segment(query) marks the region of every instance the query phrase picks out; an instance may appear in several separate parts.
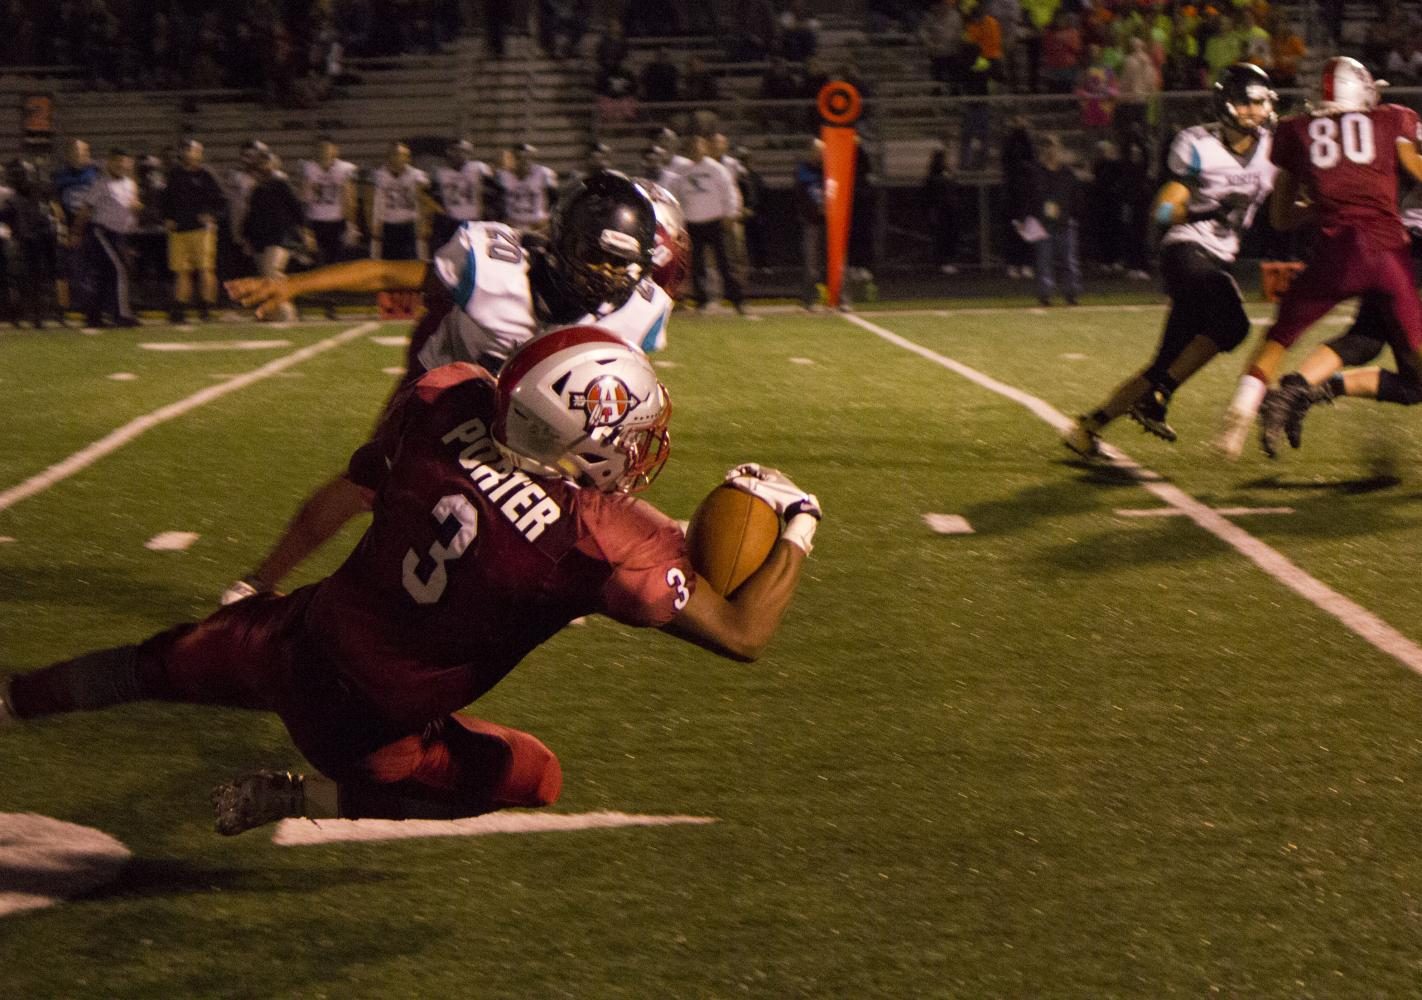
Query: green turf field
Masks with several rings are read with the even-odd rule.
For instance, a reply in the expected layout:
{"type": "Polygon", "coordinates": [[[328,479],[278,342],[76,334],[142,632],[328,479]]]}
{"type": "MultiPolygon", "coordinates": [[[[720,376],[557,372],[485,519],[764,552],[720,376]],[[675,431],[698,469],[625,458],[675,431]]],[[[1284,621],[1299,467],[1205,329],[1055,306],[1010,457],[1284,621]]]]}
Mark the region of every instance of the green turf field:
{"type": "MultiPolygon", "coordinates": [[[[283,848],[263,829],[229,840],[212,834],[206,796],[213,783],[251,767],[300,765],[273,718],[222,710],[146,704],[0,731],[0,813],[37,813],[109,832],[134,853],[120,880],[81,899],[0,919],[0,997],[212,997],[1404,997],[1422,983],[1421,678],[1403,662],[1422,642],[1415,568],[1422,556],[1419,415],[1351,400],[1310,414],[1303,450],[1269,463],[1253,448],[1231,465],[1206,448],[1238,373],[1239,356],[1220,360],[1176,397],[1177,446],[1147,438],[1123,420],[1107,438],[1204,507],[1291,507],[1221,521],[1399,633],[1400,646],[1365,639],[1189,517],[1118,515],[1168,506],[1124,471],[1071,461],[1049,425],[1020,405],[837,315],[676,318],[659,364],[675,401],[673,458],[648,499],[683,518],[729,465],[752,459],[781,467],[819,495],[827,513],[799,595],[776,642],[758,664],[736,665],[663,636],[595,620],[537,651],[474,711],[539,735],[563,760],[562,815],[602,810],[715,817],[715,824],[283,848]],[[926,513],[962,515],[975,534],[935,535],[926,513]]],[[[402,359],[392,324],[364,332],[154,427],[83,469],[0,510],[0,613],[0,672],[30,669],[88,648],[129,641],[211,609],[220,590],[255,561],[306,493],[361,443],[402,359]],[[144,543],[169,530],[199,534],[186,551],[150,551],[144,543]]],[[[0,334],[0,492],[18,485],[132,420],[354,327],[333,325],[0,334]],[[266,349],[151,352],[141,342],[289,340],[266,349]]],[[[1162,309],[1094,303],[1075,309],[888,310],[860,315],[870,324],[1074,414],[1092,405],[1153,350],[1162,309]]],[[[353,531],[302,571],[311,580],[339,564],[353,531]]]]}

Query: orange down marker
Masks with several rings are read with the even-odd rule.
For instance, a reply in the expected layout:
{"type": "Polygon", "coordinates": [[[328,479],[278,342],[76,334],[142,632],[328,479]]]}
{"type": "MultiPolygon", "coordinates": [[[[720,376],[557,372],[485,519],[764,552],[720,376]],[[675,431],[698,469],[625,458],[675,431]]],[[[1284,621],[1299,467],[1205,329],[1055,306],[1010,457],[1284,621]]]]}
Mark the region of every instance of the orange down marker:
{"type": "Polygon", "coordinates": [[[844,81],[830,81],[819,91],[818,110],[822,120],[821,137],[823,144],[824,203],[826,231],[826,282],[829,304],[834,309],[839,306],[851,221],[857,147],[855,124],[862,113],[862,99],[856,88],[844,81]]]}

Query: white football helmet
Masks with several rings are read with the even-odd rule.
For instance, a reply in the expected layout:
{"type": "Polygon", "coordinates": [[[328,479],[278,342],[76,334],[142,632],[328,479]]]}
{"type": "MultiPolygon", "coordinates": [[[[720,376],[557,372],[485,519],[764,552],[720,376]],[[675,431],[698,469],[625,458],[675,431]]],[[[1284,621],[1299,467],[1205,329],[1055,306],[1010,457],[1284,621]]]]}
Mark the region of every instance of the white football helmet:
{"type": "Polygon", "coordinates": [[[1367,68],[1356,59],[1344,56],[1336,56],[1327,60],[1323,67],[1320,78],[1318,99],[1310,103],[1311,110],[1318,114],[1332,114],[1353,111],[1366,111],[1376,106],[1380,98],[1379,86],[1386,86],[1385,81],[1375,81],[1367,68]]]}
{"type": "Polygon", "coordinates": [[[647,178],[640,177],[633,180],[646,193],[653,206],[656,219],[656,242],[652,257],[652,275],[654,282],[675,299],[690,270],[691,242],[683,211],[676,197],[663,186],[647,178]]]}
{"type": "Polygon", "coordinates": [[[645,355],[610,333],[587,326],[553,330],[526,343],[500,369],[493,437],[518,468],[540,475],[562,476],[604,492],[634,493],[646,488],[656,476],[670,453],[669,422],[671,402],[645,355]]]}

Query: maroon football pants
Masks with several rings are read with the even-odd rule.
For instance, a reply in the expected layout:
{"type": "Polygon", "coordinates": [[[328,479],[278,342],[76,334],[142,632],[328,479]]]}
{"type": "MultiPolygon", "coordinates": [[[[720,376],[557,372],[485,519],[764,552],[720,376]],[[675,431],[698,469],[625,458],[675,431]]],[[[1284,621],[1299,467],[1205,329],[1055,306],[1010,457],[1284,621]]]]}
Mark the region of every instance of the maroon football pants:
{"type": "Polygon", "coordinates": [[[323,773],[339,783],[342,816],[396,818],[472,816],[507,806],[544,806],[558,799],[562,773],[557,757],[535,736],[458,712],[433,720],[416,730],[391,722],[315,651],[303,629],[304,611],[312,590],[304,587],[287,597],[258,595],[224,608],[200,623],[176,627],[141,644],[140,656],[161,666],[171,700],[273,711],[280,716],[297,748],[323,773]]]}
{"type": "Polygon", "coordinates": [[[1313,323],[1346,299],[1369,294],[1376,295],[1381,305],[1384,300],[1393,322],[1387,326],[1389,342],[1398,358],[1415,357],[1422,348],[1422,306],[1412,282],[1412,270],[1408,247],[1377,249],[1358,230],[1348,229],[1331,238],[1321,239],[1308,266],[1295,278],[1281,300],[1275,321],[1266,337],[1289,348],[1313,323]]]}

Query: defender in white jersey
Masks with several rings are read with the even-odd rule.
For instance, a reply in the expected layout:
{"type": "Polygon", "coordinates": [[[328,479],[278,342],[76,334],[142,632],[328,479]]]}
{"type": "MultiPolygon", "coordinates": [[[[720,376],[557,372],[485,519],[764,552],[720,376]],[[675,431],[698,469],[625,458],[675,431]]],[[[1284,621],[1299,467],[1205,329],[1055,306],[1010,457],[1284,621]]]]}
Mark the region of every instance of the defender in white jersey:
{"type": "Polygon", "coordinates": [[[440,247],[450,240],[461,225],[484,218],[484,191],[492,180],[492,171],[487,163],[474,159],[474,146],[467,140],[460,140],[450,144],[446,151],[446,163],[435,170],[434,182],[435,197],[441,208],[432,221],[431,234],[431,247],[440,247]]]}
{"type": "Polygon", "coordinates": [[[391,145],[386,163],[375,171],[372,178],[373,188],[370,228],[374,240],[371,250],[371,257],[387,260],[417,260],[421,258],[418,242],[419,225],[431,180],[425,172],[410,165],[410,150],[405,144],[397,142],[391,145]]]}
{"type": "Polygon", "coordinates": [[[1177,135],[1170,148],[1168,166],[1172,176],[1157,193],[1153,218],[1166,229],[1161,241],[1161,277],[1172,302],[1158,350],[1149,365],[1120,385],[1100,407],[1079,418],[1063,437],[1065,446],[1084,457],[1098,455],[1100,431],[1124,413],[1151,433],[1173,443],[1177,435],[1167,421],[1167,406],[1173,392],[1218,353],[1232,351],[1247,337],[1250,327],[1239,290],[1230,271],[1239,251],[1241,237],[1272,190],[1276,169],[1269,160],[1275,98],[1266,73],[1251,64],[1228,66],[1213,89],[1217,123],[1187,128],[1177,135]]]}
{"type": "MultiPolygon", "coordinates": [[[[425,289],[429,313],[417,327],[407,379],[419,378],[428,367],[469,359],[495,372],[515,348],[544,331],[575,325],[595,325],[638,347],[663,341],[672,301],[651,279],[657,225],[654,208],[645,193],[625,175],[609,171],[592,176],[558,206],[547,241],[498,223],[467,223],[430,263],[363,260],[308,271],[280,281],[244,279],[227,283],[229,295],[264,316],[301,293],[425,289]]],[[[228,588],[223,603],[269,590],[351,518],[369,508],[371,496],[343,474],[327,481],[303,506],[257,569],[228,588]]]]}
{"type": "Polygon", "coordinates": [[[335,263],[341,259],[343,247],[353,241],[356,217],[356,195],[355,184],[359,169],[354,163],[339,158],[339,147],[329,137],[323,136],[317,140],[315,159],[302,161],[300,168],[301,182],[299,192],[307,224],[316,240],[320,264],[335,263]]]}
{"type": "Polygon", "coordinates": [[[532,161],[538,150],[525,142],[512,150],[512,167],[499,170],[495,176],[502,196],[504,222],[517,228],[532,232],[542,232],[548,230],[552,210],[557,197],[558,177],[550,167],[532,161]]]}

